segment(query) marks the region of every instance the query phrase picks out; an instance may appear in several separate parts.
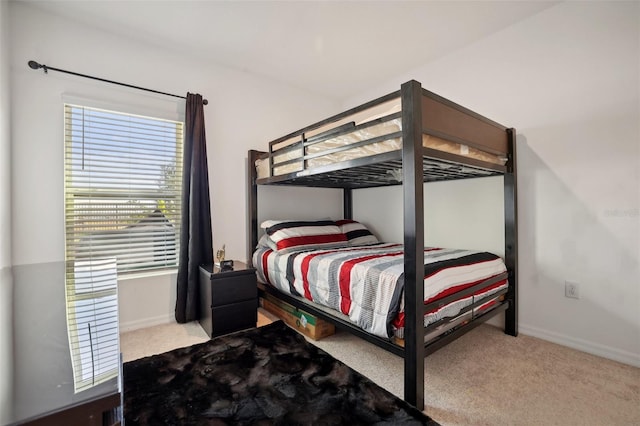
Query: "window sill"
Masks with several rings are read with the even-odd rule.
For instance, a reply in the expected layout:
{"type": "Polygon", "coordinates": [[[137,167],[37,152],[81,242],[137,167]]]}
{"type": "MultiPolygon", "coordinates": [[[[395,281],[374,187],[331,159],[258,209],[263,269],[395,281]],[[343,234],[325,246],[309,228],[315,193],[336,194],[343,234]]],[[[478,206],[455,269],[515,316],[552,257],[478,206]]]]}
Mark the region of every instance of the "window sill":
{"type": "Polygon", "coordinates": [[[174,274],[177,274],[178,270],[177,268],[166,269],[153,271],[147,271],[133,272],[121,274],[118,275],[118,282],[151,277],[162,276],[174,274]]]}

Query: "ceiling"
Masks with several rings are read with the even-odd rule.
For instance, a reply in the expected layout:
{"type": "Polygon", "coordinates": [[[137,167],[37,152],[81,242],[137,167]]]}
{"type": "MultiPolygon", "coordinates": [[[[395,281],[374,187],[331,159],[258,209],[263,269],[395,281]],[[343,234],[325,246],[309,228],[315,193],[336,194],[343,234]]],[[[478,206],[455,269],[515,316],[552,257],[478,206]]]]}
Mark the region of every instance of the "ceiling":
{"type": "Polygon", "coordinates": [[[71,18],[91,26],[197,57],[205,61],[260,75],[339,100],[349,97],[415,67],[425,64],[539,12],[558,2],[536,1],[307,1],[113,1],[96,0],[74,1],[25,1],[53,13],[71,18]]]}

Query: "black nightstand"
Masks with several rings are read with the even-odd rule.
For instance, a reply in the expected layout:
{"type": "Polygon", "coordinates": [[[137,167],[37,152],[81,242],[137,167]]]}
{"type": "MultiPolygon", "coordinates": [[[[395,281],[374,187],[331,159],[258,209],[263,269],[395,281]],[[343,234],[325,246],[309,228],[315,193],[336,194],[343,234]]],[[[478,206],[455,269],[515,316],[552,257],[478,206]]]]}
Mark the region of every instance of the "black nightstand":
{"type": "Polygon", "coordinates": [[[257,320],[257,289],[255,269],[249,268],[243,262],[235,261],[233,270],[223,271],[211,264],[200,266],[199,286],[200,296],[200,324],[210,337],[213,337],[256,326],[257,320]]]}

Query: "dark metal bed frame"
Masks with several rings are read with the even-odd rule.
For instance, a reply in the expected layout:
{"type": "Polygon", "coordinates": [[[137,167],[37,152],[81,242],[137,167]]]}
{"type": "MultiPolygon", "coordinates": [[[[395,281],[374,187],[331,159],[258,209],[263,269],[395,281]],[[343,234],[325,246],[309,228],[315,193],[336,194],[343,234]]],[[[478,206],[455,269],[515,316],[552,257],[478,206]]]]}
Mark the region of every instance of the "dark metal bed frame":
{"type": "MultiPolygon", "coordinates": [[[[248,186],[249,242],[247,257],[249,264],[258,241],[257,185],[292,185],[343,189],[343,213],[345,219],[352,219],[352,189],[396,185],[403,185],[405,308],[405,324],[404,347],[368,333],[322,308],[302,299],[281,293],[267,285],[261,287],[261,292],[266,292],[298,308],[309,312],[380,347],[404,358],[404,399],[419,409],[424,409],[424,357],[459,337],[500,312],[505,312],[505,333],[514,336],[518,335],[517,304],[517,210],[515,129],[505,127],[461,106],[424,89],[415,81],[408,81],[397,91],[270,142],[268,153],[252,150],[248,151],[248,186]],[[506,273],[430,305],[425,305],[423,288],[424,206],[423,182],[470,178],[503,175],[504,185],[505,254],[506,273]],[[274,156],[290,150],[297,149],[398,117],[402,119],[402,132],[357,143],[361,145],[395,137],[402,137],[402,149],[273,177],[274,156]],[[504,298],[497,307],[446,334],[424,343],[424,332],[437,327],[439,322],[424,329],[423,313],[505,278],[509,280],[508,289],[503,291],[504,298]],[[505,156],[508,162],[503,166],[423,147],[422,140],[423,133],[473,147],[487,152],[505,156]],[[401,98],[402,111],[364,124],[348,123],[330,131],[307,138],[305,133],[396,98],[401,98]],[[257,179],[255,161],[268,155],[272,177],[257,179]],[[402,169],[402,181],[391,179],[388,172],[402,169]],[[300,141],[284,148],[276,147],[296,136],[300,141]]],[[[278,166],[312,158],[319,154],[308,154],[301,158],[278,163],[278,166]]],[[[478,301],[463,311],[467,311],[484,303],[487,299],[478,301]]],[[[329,150],[333,152],[354,148],[350,146],[329,150]]]]}

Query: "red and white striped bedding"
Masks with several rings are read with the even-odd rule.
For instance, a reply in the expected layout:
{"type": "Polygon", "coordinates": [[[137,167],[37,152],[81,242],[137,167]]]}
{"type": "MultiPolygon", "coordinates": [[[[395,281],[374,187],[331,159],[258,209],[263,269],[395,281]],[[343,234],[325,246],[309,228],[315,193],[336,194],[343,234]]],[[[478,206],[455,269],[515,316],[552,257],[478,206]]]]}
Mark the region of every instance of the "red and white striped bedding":
{"type": "MultiPolygon", "coordinates": [[[[353,323],[368,332],[383,337],[402,336],[404,324],[404,278],[403,248],[401,244],[382,243],[365,246],[297,251],[285,253],[276,252],[267,247],[259,247],[254,254],[253,263],[257,270],[259,280],[276,288],[285,293],[302,297],[342,313],[353,323]]],[[[501,258],[490,253],[456,249],[424,248],[425,275],[424,282],[425,303],[432,302],[507,271],[501,258]]],[[[475,298],[487,296],[507,287],[507,280],[502,280],[467,297],[455,301],[426,314],[424,322],[426,326],[443,318],[456,316],[463,308],[472,304],[475,298]]]]}

